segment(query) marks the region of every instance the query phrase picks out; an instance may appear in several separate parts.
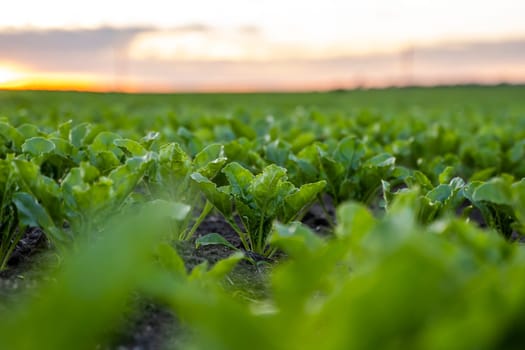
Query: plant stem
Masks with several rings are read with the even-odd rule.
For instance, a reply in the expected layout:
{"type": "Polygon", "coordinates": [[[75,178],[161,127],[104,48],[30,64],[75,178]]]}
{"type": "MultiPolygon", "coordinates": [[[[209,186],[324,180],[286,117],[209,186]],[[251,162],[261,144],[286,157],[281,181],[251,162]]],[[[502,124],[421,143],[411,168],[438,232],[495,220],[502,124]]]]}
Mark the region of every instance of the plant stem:
{"type": "Polygon", "coordinates": [[[208,215],[213,208],[213,205],[207,200],[205,205],[200,215],[199,216],[196,220],[190,231],[189,231],[185,234],[182,235],[182,240],[186,240],[192,237],[200,225],[208,215]]]}
{"type": "Polygon", "coordinates": [[[241,240],[242,243],[245,250],[250,250],[250,246],[247,243],[245,237],[246,234],[241,230],[240,229],[233,219],[224,217],[226,220],[238,235],[241,240]]]}
{"type": "Polygon", "coordinates": [[[266,205],[261,211],[261,217],[258,230],[258,235],[259,233],[258,240],[256,249],[256,253],[264,254],[263,243],[263,237],[264,221],[264,217],[266,209],[266,205]]]}

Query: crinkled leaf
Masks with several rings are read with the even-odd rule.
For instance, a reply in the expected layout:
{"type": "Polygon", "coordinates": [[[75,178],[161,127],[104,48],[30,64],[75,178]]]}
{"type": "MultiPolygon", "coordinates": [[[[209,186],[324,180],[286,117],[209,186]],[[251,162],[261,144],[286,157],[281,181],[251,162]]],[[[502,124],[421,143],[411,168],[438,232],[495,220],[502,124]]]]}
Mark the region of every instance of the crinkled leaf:
{"type": "Polygon", "coordinates": [[[225,166],[222,171],[226,176],[231,186],[231,191],[233,195],[240,196],[246,199],[248,198],[248,187],[253,180],[254,176],[251,172],[235,161],[225,166]]]}
{"type": "Polygon", "coordinates": [[[213,179],[226,163],[227,159],[224,155],[224,149],[223,145],[219,144],[211,144],[205,148],[195,156],[192,163],[194,171],[196,171],[200,173],[204,176],[210,179],[213,179]]]}
{"type": "Polygon", "coordinates": [[[355,170],[360,166],[361,160],[364,156],[366,152],[364,145],[358,140],[353,136],[348,136],[341,140],[338,144],[334,152],[333,156],[334,160],[341,163],[345,168],[355,170]]]}
{"type": "Polygon", "coordinates": [[[193,164],[196,169],[200,168],[207,165],[210,162],[218,158],[224,158],[224,146],[220,144],[211,144],[206,146],[203,150],[196,154],[193,160],[193,164]]]}
{"type": "Polygon", "coordinates": [[[113,169],[121,164],[118,158],[113,152],[109,151],[105,151],[95,152],[91,151],[89,159],[91,163],[97,167],[102,173],[107,173],[113,169]]]}
{"type": "Polygon", "coordinates": [[[178,143],[171,143],[162,146],[159,153],[159,162],[164,166],[174,172],[178,174],[187,174],[190,170],[191,162],[190,158],[178,143]]]}
{"type": "Polygon", "coordinates": [[[288,193],[282,193],[284,189],[288,191],[294,188],[291,186],[287,186],[281,182],[286,179],[286,169],[273,164],[268,166],[249,183],[247,192],[254,196],[253,198],[261,210],[273,210],[279,203],[279,194],[285,195],[288,193]]]}
{"type": "Polygon", "coordinates": [[[306,184],[302,186],[296,191],[288,195],[284,198],[283,213],[282,217],[280,219],[285,223],[286,223],[292,220],[305,208],[313,203],[326,186],[326,181],[322,180],[314,183],[306,184]]]}

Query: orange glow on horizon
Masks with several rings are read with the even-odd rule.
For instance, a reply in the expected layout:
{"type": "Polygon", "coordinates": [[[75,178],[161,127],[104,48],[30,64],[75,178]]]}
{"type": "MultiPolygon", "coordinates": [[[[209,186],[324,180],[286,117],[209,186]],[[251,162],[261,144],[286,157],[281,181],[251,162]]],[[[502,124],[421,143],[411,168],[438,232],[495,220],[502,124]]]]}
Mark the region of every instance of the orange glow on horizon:
{"type": "MultiPolygon", "coordinates": [[[[279,77],[281,71],[285,72],[281,79],[264,79],[264,75],[256,75],[251,79],[244,79],[242,75],[234,74],[228,79],[218,79],[214,81],[201,80],[197,82],[189,81],[183,79],[170,81],[155,81],[137,76],[118,79],[101,74],[90,74],[74,72],[64,73],[51,72],[47,73],[33,71],[23,67],[10,64],[0,64],[0,90],[44,90],[100,92],[151,93],[232,93],[271,92],[327,91],[337,89],[370,88],[381,88],[408,85],[405,77],[386,70],[374,75],[351,76],[341,77],[329,70],[321,70],[313,74],[308,68],[295,66],[296,71],[290,65],[278,66],[272,66],[274,74],[269,74],[267,70],[262,70],[267,74],[279,77]]],[[[420,64],[415,70],[410,84],[426,86],[445,84],[477,83],[484,84],[497,84],[502,82],[519,84],[525,82],[525,68],[521,65],[510,65],[505,68],[509,70],[496,73],[488,66],[471,66],[471,71],[463,69],[452,71],[448,68],[430,65],[420,64]]]]}
{"type": "Polygon", "coordinates": [[[49,90],[64,91],[107,92],[111,91],[128,92],[136,92],[141,91],[135,85],[128,82],[115,84],[108,81],[102,77],[94,75],[67,73],[47,73],[33,72],[19,68],[13,68],[12,66],[0,65],[0,90],[49,90]]]}

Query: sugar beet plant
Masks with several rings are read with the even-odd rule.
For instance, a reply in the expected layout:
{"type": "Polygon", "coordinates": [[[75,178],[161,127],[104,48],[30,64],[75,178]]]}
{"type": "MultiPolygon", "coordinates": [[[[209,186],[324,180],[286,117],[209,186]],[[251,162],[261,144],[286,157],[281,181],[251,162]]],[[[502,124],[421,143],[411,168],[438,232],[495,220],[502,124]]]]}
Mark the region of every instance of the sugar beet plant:
{"type": "Polygon", "coordinates": [[[186,240],[192,237],[198,227],[212,209],[212,204],[203,197],[197,184],[191,179],[191,175],[195,172],[207,178],[212,179],[216,176],[226,162],[223,146],[219,144],[210,144],[191,158],[178,143],[169,143],[160,147],[157,157],[146,177],[145,185],[148,192],[149,198],[187,205],[198,218],[194,219],[190,214],[182,220],[171,220],[171,238],[177,240],[186,240]]]}
{"type": "MultiPolygon", "coordinates": [[[[255,175],[236,162],[232,162],[222,169],[229,184],[225,186],[218,186],[203,174],[197,172],[192,174],[192,178],[199,186],[207,198],[222,215],[239,236],[245,250],[265,256],[271,256],[276,250],[268,245],[268,238],[273,229],[274,219],[284,223],[288,223],[301,217],[304,212],[316,199],[326,185],[326,181],[321,181],[305,184],[298,188],[287,180],[286,169],[275,165],[270,165],[264,168],[260,174],[255,175]],[[237,224],[236,217],[240,220],[241,225],[237,224]]],[[[199,242],[212,243],[226,243],[217,234],[201,238],[199,242]]]]}
{"type": "Polygon", "coordinates": [[[77,167],[70,170],[60,184],[40,173],[40,168],[31,161],[16,159],[13,162],[17,174],[20,191],[13,195],[14,201],[18,209],[21,221],[28,226],[40,226],[56,246],[62,247],[74,241],[76,236],[85,237],[103,229],[104,222],[113,214],[119,212],[127,199],[140,181],[151,161],[150,156],[146,156],[129,158],[126,163],[115,168],[106,176],[102,175],[98,169],[87,162],[83,162],[77,167]]]}

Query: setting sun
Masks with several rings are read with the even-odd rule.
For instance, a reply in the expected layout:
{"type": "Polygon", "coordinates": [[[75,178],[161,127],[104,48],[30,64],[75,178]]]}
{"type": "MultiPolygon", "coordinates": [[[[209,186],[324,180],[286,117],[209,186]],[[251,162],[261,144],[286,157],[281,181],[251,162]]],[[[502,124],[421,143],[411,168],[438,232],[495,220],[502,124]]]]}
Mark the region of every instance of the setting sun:
{"type": "Polygon", "coordinates": [[[12,68],[8,66],[0,66],[0,88],[5,86],[3,85],[11,85],[24,76],[21,72],[14,68],[12,68]]]}

